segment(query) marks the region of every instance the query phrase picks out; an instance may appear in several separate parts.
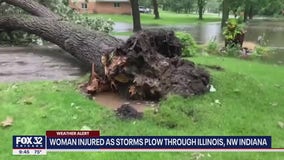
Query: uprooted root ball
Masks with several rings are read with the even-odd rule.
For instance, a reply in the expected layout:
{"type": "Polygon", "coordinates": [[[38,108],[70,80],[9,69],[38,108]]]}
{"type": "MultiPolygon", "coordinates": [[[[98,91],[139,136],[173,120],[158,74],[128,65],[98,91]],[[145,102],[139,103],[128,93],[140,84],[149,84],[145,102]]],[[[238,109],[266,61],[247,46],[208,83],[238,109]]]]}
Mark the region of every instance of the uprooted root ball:
{"type": "Polygon", "coordinates": [[[181,59],[181,53],[182,45],[178,39],[172,31],[158,30],[152,31],[142,31],[135,34],[134,36],[130,37],[126,43],[110,53],[103,54],[102,61],[105,67],[105,80],[108,81],[112,89],[133,99],[139,99],[156,100],[170,93],[181,95],[187,97],[206,93],[209,89],[210,74],[203,69],[196,66],[193,62],[181,59]]]}

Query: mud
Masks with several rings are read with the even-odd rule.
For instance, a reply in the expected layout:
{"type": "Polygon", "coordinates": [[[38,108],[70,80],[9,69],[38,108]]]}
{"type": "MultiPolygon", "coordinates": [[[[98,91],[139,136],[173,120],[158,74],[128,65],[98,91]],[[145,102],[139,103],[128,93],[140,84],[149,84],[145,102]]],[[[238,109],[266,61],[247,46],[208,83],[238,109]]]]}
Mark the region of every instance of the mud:
{"type": "Polygon", "coordinates": [[[208,65],[198,64],[198,66],[210,69],[218,71],[223,71],[226,70],[222,67],[217,65],[208,65]]]}
{"type": "Polygon", "coordinates": [[[132,106],[133,108],[139,112],[144,112],[144,110],[148,108],[148,109],[153,108],[157,106],[157,103],[153,101],[132,100],[127,99],[120,95],[116,93],[110,92],[101,92],[103,93],[99,93],[94,96],[93,99],[95,101],[99,104],[103,106],[113,110],[117,110],[119,108],[124,104],[132,106]]]}
{"type": "Polygon", "coordinates": [[[143,115],[143,113],[142,112],[138,112],[134,107],[128,104],[125,104],[123,105],[116,110],[116,113],[119,118],[124,119],[141,119],[143,115]]]}
{"type": "Polygon", "coordinates": [[[74,58],[62,50],[58,47],[54,45],[39,47],[0,47],[0,82],[17,82],[30,81],[53,80],[73,80],[78,78],[87,73],[87,69],[81,67],[84,67],[74,58]]]}

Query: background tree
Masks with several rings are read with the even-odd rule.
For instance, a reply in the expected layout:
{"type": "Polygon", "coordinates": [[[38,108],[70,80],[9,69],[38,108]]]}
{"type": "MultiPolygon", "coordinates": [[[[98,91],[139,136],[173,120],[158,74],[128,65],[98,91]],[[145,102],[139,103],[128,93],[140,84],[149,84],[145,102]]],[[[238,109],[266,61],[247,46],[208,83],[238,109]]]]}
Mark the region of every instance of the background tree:
{"type": "Polygon", "coordinates": [[[139,6],[138,0],[130,0],[131,5],[132,9],[133,25],[133,31],[136,32],[142,30],[140,17],[139,6]]]}
{"type": "Polygon", "coordinates": [[[198,8],[199,20],[203,20],[203,15],[207,1],[208,0],[198,0],[197,3],[198,8]]]}
{"type": "Polygon", "coordinates": [[[167,0],[159,0],[159,4],[161,4],[163,10],[172,11],[178,13],[190,13],[194,8],[195,0],[181,0],[177,1],[167,0]]]}
{"type": "Polygon", "coordinates": [[[208,0],[206,6],[206,7],[208,11],[208,12],[213,13],[220,13],[220,1],[218,0],[208,0]]]}
{"type": "Polygon", "coordinates": [[[244,1],[246,0],[231,0],[229,3],[229,9],[231,12],[232,13],[233,13],[235,18],[238,18],[236,17],[240,16],[241,12],[245,11],[244,10],[244,1]]]}
{"type": "Polygon", "coordinates": [[[284,8],[284,4],[283,0],[260,0],[260,3],[258,3],[263,5],[261,7],[260,5],[259,14],[267,16],[272,16],[281,14],[281,13],[284,8]]]}
{"type": "Polygon", "coordinates": [[[224,27],[229,17],[229,15],[230,7],[229,9],[230,0],[223,0],[222,5],[222,14],[221,27],[224,27]]]}
{"type": "Polygon", "coordinates": [[[154,13],[155,17],[155,19],[160,19],[159,11],[158,8],[159,8],[157,0],[152,0],[154,13]]]}
{"type": "Polygon", "coordinates": [[[153,7],[153,3],[152,0],[139,0],[139,5],[142,6],[146,7],[147,8],[152,8],[153,7]]]}

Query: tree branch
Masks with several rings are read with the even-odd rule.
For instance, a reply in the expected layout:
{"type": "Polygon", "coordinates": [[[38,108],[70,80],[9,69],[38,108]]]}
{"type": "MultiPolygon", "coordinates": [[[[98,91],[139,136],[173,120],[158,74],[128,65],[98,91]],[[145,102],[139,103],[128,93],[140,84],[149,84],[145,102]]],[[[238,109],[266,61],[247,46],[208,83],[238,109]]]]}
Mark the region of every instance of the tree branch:
{"type": "Polygon", "coordinates": [[[52,12],[51,10],[37,2],[33,0],[0,0],[14,6],[16,6],[35,16],[48,18],[59,19],[60,17],[60,16],[52,12]]]}

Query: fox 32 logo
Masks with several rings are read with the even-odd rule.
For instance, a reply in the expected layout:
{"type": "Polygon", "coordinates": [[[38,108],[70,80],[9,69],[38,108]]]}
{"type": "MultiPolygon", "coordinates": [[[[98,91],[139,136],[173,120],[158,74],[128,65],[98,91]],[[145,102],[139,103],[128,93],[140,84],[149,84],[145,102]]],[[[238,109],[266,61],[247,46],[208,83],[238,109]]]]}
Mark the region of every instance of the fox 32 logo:
{"type": "Polygon", "coordinates": [[[13,136],[13,149],[45,149],[45,136],[13,136]]]}

